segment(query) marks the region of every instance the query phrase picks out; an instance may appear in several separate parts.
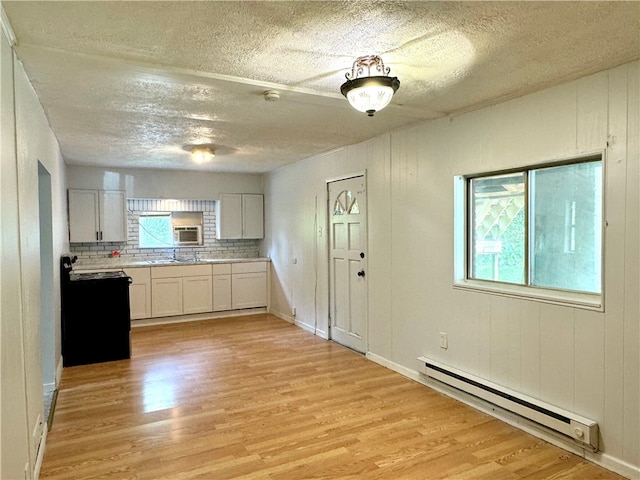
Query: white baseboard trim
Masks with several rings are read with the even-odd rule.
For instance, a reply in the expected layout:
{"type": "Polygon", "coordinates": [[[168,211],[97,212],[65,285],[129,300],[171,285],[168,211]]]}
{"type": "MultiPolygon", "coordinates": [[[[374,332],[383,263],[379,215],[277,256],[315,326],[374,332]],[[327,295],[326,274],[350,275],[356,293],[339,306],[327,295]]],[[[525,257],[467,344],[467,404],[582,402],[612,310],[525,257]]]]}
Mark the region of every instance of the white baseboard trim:
{"type": "Polygon", "coordinates": [[[526,432],[552,444],[586,459],[591,462],[630,479],[640,479],[640,466],[636,466],[602,452],[595,453],[581,448],[552,431],[494,405],[461,391],[457,390],[439,382],[429,379],[417,371],[405,367],[368,351],[366,358],[443,394],[526,432]]]}
{"type": "Polygon", "coordinates": [[[296,318],[278,311],[271,311],[270,314],[295,325],[304,330],[311,333],[324,339],[328,339],[328,333],[324,330],[317,329],[316,327],[296,318]]]}
{"type": "Polygon", "coordinates": [[[329,335],[327,331],[318,329],[316,331],[316,335],[326,340],[329,340],[329,335]]]}
{"type": "Polygon", "coordinates": [[[269,312],[269,313],[274,316],[288,322],[289,323],[294,324],[295,322],[294,318],[291,316],[278,311],[273,311],[273,310],[269,312]]]}
{"type": "Polygon", "coordinates": [[[316,334],[316,332],[313,325],[310,325],[300,320],[296,319],[295,319],[293,323],[300,328],[304,330],[313,334],[316,334]]]}
{"type": "Polygon", "coordinates": [[[42,429],[42,435],[40,441],[39,447],[37,453],[36,460],[35,464],[33,468],[33,479],[38,480],[40,473],[43,461],[45,451],[46,447],[46,442],[48,433],[48,429],[45,421],[45,428],[42,429]]]}
{"type": "Polygon", "coordinates": [[[63,358],[61,354],[60,356],[56,367],[55,378],[55,389],[58,389],[61,379],[63,368],[63,358]]]}
{"type": "Polygon", "coordinates": [[[267,313],[267,307],[259,307],[255,308],[220,312],[209,312],[196,314],[140,319],[131,320],[131,327],[134,328],[143,326],[147,326],[168,324],[189,322],[203,320],[207,320],[223,318],[242,316],[267,313]]]}
{"type": "Polygon", "coordinates": [[[366,352],[366,358],[372,361],[388,368],[402,375],[415,381],[420,381],[419,374],[417,371],[406,368],[394,362],[390,361],[383,357],[378,355],[371,352],[366,352]]]}
{"type": "Polygon", "coordinates": [[[630,479],[640,479],[640,467],[628,463],[602,452],[595,453],[587,451],[585,458],[594,463],[630,479]]]}
{"type": "Polygon", "coordinates": [[[311,333],[324,339],[328,339],[328,335],[326,331],[317,329],[318,328],[313,325],[311,325],[296,319],[294,323],[295,323],[295,325],[311,333]]]}

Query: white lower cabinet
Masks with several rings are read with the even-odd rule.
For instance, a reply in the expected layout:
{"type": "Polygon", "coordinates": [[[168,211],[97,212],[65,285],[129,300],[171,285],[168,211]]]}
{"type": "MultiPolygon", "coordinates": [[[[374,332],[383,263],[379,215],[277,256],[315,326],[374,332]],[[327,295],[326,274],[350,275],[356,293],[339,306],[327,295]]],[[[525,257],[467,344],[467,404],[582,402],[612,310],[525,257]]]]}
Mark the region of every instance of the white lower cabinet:
{"type": "Polygon", "coordinates": [[[231,264],[212,264],[213,282],[213,312],[232,310],[231,297],[232,299],[231,269],[231,264]]]}
{"type": "Polygon", "coordinates": [[[184,277],[182,285],[183,291],[183,313],[186,314],[212,312],[212,275],[206,276],[198,276],[184,277]]]}
{"type": "MultiPolygon", "coordinates": [[[[136,313],[136,318],[175,316],[198,313],[226,311],[267,306],[267,262],[238,262],[195,265],[175,265],[151,267],[150,272],[150,313],[144,313],[143,287],[141,282],[139,296],[135,295],[136,313]]],[[[134,297],[132,293],[132,313],[134,310],[134,297]]]]}
{"type": "Polygon", "coordinates": [[[132,280],[129,290],[130,302],[130,316],[132,320],[151,317],[151,281],[150,268],[146,267],[135,267],[131,268],[126,268],[124,271],[132,280]]]}
{"type": "MultiPolygon", "coordinates": [[[[268,287],[267,278],[268,262],[256,261],[189,265],[173,265],[146,267],[127,267],[123,270],[132,280],[129,290],[131,320],[212,312],[219,312],[267,306],[268,287]]],[[[86,272],[117,271],[112,269],[82,270],[86,272]]]]}
{"type": "Polygon", "coordinates": [[[152,279],[152,317],[157,317],[179,315],[183,315],[183,278],[172,277],[170,278],[158,278],[152,279]]]}
{"type": "Polygon", "coordinates": [[[232,298],[232,309],[238,309],[262,307],[267,305],[267,283],[266,262],[248,262],[246,263],[236,263],[232,264],[231,286],[232,298]]]}
{"type": "Polygon", "coordinates": [[[178,266],[174,265],[154,267],[151,268],[152,298],[152,317],[172,316],[195,313],[210,312],[212,308],[212,288],[211,265],[207,264],[200,265],[188,265],[178,266]]]}

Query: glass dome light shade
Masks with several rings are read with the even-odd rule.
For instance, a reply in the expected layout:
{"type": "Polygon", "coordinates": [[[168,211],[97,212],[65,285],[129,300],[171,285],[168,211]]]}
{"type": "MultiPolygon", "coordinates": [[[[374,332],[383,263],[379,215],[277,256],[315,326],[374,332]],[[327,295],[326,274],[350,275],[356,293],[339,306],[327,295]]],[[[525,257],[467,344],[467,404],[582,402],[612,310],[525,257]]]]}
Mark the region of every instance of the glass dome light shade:
{"type": "Polygon", "coordinates": [[[400,82],[396,77],[376,76],[364,77],[348,80],[341,86],[341,92],[348,100],[352,107],[371,116],[376,112],[386,107],[399,87],[400,82]]]}
{"type": "Polygon", "coordinates": [[[192,157],[194,161],[199,164],[204,163],[209,161],[215,157],[215,152],[210,148],[197,148],[192,151],[192,157]]]}

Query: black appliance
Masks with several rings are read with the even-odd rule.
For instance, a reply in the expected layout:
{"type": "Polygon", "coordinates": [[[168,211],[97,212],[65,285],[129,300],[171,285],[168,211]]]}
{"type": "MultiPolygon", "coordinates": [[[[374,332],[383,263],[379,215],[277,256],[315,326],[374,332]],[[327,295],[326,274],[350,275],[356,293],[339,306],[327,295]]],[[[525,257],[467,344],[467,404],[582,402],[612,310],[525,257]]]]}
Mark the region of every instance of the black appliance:
{"type": "Polygon", "coordinates": [[[130,333],[131,325],[129,303],[129,286],[132,280],[122,271],[116,271],[93,273],[77,273],[72,270],[76,257],[66,255],[61,257],[61,296],[62,314],[61,318],[63,367],[127,359],[131,357],[130,333]]]}

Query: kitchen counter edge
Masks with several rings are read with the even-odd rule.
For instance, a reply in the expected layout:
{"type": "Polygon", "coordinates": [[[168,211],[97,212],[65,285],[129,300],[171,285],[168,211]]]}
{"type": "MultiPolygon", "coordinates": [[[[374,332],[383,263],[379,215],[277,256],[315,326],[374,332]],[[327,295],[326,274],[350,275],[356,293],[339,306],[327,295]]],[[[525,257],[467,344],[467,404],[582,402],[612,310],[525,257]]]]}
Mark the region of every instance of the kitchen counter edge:
{"type": "Polygon", "coordinates": [[[213,259],[187,260],[180,260],[176,261],[170,260],[151,260],[129,259],[112,259],[112,258],[100,260],[78,260],[73,266],[73,271],[118,269],[140,267],[152,267],[175,266],[192,265],[209,264],[232,263],[267,262],[272,260],[267,257],[259,257],[257,258],[235,258],[213,259]]]}

